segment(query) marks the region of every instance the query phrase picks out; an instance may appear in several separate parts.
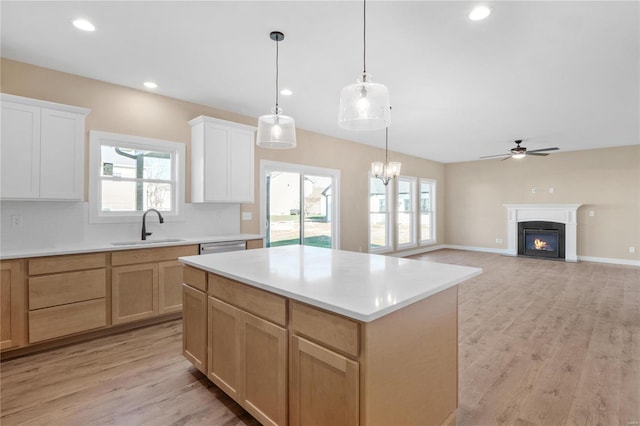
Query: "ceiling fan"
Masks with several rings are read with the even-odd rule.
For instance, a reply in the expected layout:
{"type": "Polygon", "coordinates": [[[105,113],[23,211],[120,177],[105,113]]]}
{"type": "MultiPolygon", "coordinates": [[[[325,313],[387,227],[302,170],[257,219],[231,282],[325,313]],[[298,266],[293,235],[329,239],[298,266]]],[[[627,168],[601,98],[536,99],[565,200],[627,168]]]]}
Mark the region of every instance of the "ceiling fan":
{"type": "Polygon", "coordinates": [[[545,156],[550,155],[543,151],[552,151],[560,149],[556,147],[532,150],[528,151],[526,147],[519,145],[524,141],[520,140],[515,140],[516,147],[511,149],[509,154],[502,154],[479,157],[481,158],[504,157],[501,161],[503,161],[513,157],[517,159],[522,158],[528,155],[535,156],[545,156]]]}

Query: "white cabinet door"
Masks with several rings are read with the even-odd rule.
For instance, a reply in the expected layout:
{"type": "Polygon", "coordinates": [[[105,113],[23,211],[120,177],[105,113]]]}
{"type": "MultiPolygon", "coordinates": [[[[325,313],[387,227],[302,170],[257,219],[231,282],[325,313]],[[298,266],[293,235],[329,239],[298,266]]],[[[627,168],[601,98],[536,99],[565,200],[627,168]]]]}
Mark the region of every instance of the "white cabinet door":
{"type": "Polygon", "coordinates": [[[33,199],[39,197],[40,165],[40,108],[11,102],[3,102],[2,106],[0,162],[1,174],[1,197],[13,199],[33,199]]]}
{"type": "Polygon", "coordinates": [[[233,129],[232,133],[232,137],[230,141],[229,184],[230,200],[245,203],[254,203],[254,133],[243,129],[233,129]]]}
{"type": "Polygon", "coordinates": [[[205,147],[204,183],[205,197],[204,201],[213,202],[219,201],[224,202],[230,200],[229,193],[229,146],[231,138],[231,128],[215,124],[205,123],[205,137],[204,141],[205,147]]]}
{"type": "Polygon", "coordinates": [[[84,122],[88,109],[10,95],[1,94],[2,114],[1,165],[1,188],[0,197],[4,199],[15,199],[82,200],[84,183],[84,122]]]}
{"type": "Polygon", "coordinates": [[[84,170],[84,117],[74,113],[49,109],[42,109],[41,122],[41,135],[40,198],[51,199],[81,200],[83,196],[84,170]]]}
{"type": "Polygon", "coordinates": [[[192,128],[191,151],[191,160],[192,202],[249,203],[254,203],[254,127],[213,118],[201,116],[189,122],[192,128]]]}

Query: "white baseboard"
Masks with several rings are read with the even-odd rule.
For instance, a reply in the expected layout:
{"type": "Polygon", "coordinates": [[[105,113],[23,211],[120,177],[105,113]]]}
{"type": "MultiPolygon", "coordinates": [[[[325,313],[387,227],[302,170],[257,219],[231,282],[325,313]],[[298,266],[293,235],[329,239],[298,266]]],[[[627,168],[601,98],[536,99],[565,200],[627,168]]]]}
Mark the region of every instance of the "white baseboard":
{"type": "Polygon", "coordinates": [[[612,258],[606,258],[586,256],[578,256],[578,260],[581,261],[592,262],[603,263],[616,264],[623,265],[636,266],[640,267],[640,261],[636,260],[631,260],[612,258]]]}
{"type": "MultiPolygon", "coordinates": [[[[392,256],[399,257],[404,257],[444,249],[451,249],[468,251],[472,251],[492,253],[510,256],[507,249],[502,249],[482,247],[442,244],[444,245],[436,245],[425,247],[421,247],[416,249],[400,252],[393,253],[392,256]]],[[[640,261],[614,258],[607,258],[587,256],[578,256],[578,261],[603,263],[623,265],[634,266],[640,267],[640,261]]]]}

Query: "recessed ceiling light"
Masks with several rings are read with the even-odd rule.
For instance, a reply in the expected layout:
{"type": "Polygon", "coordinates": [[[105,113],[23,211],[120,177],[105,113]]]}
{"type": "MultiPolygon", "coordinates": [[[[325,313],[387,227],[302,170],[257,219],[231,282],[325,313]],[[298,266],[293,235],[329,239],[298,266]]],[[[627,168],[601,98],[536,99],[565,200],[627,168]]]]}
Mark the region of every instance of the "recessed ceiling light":
{"type": "Polygon", "coordinates": [[[490,15],[492,11],[490,7],[484,6],[477,6],[477,7],[473,9],[469,15],[469,19],[473,20],[474,21],[482,20],[486,18],[490,15]]]}
{"type": "Polygon", "coordinates": [[[293,92],[289,89],[282,89],[281,91],[280,89],[280,94],[284,96],[291,96],[293,92]]]}
{"type": "Polygon", "coordinates": [[[143,83],[146,88],[152,89],[156,89],[158,86],[155,82],[149,81],[143,83]]]}
{"type": "Polygon", "coordinates": [[[72,23],[75,27],[81,30],[90,32],[95,31],[95,26],[90,22],[84,19],[75,19],[72,23]]]}

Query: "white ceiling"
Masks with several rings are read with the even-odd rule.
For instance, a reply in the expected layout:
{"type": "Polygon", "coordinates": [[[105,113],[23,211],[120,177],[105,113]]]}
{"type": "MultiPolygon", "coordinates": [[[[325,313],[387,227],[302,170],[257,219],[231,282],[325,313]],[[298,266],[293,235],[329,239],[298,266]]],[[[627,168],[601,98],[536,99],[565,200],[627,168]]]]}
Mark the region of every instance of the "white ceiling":
{"type": "MultiPolygon", "coordinates": [[[[601,1],[489,1],[494,13],[485,21],[471,22],[467,16],[475,2],[455,1],[374,1],[367,2],[367,69],[376,81],[388,85],[393,109],[389,149],[446,163],[475,160],[484,155],[506,153],[514,139],[523,139],[528,150],[557,146],[564,151],[639,144],[640,3],[636,1],[617,2],[601,1]]],[[[149,79],[158,82],[157,93],[255,117],[269,112],[274,103],[275,43],[269,37],[270,30],[284,31],[286,39],[280,43],[280,87],[292,88],[294,96],[279,99],[285,113],[294,117],[298,127],[383,148],[385,131],[355,132],[339,129],[337,119],[340,88],[355,81],[362,70],[362,1],[181,1],[43,2],[3,0],[1,4],[1,52],[4,57],[143,90],[142,83],[149,79]],[[71,19],[84,16],[96,25],[96,32],[84,33],[70,25],[71,19]]]]}

